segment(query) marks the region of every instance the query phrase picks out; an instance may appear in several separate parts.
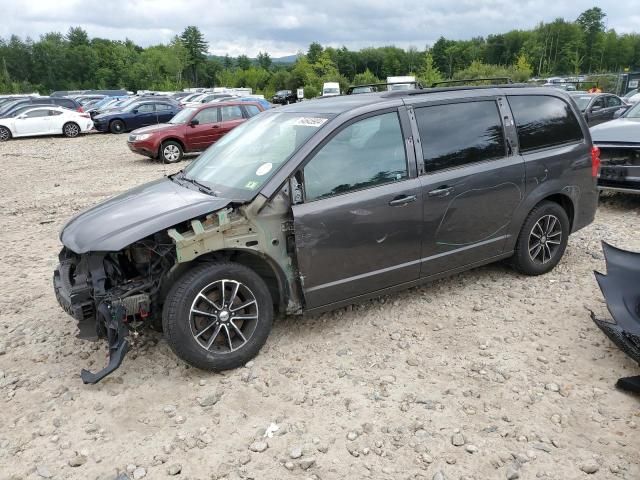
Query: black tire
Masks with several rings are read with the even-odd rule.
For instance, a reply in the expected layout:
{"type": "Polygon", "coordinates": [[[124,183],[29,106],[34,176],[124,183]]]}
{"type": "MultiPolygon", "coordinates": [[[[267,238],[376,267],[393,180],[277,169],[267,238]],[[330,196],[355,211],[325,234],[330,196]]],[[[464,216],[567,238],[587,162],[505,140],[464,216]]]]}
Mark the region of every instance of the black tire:
{"type": "Polygon", "coordinates": [[[167,141],[161,144],[159,152],[159,156],[162,161],[168,163],[176,163],[182,160],[184,154],[182,146],[178,142],[174,141],[167,141]]]}
{"type": "Polygon", "coordinates": [[[555,202],[544,201],[534,207],[527,217],[521,229],[511,263],[515,270],[523,274],[532,276],[545,274],[552,270],[560,261],[565,252],[570,232],[570,224],[568,216],[564,208],[555,202]]]}
{"type": "Polygon", "coordinates": [[[119,120],[115,120],[111,122],[109,126],[111,133],[116,134],[120,134],[125,132],[125,125],[123,121],[119,120]]]}
{"type": "Polygon", "coordinates": [[[0,142],[6,141],[11,139],[12,138],[11,131],[7,128],[3,126],[0,126],[0,142]]]}
{"type": "Polygon", "coordinates": [[[195,367],[206,370],[219,371],[240,367],[256,355],[264,344],[271,330],[273,318],[273,303],[267,285],[255,272],[244,266],[230,262],[222,261],[206,263],[196,266],[183,274],[172,287],[166,298],[163,311],[163,330],[168,343],[176,355],[195,367]],[[216,286],[226,287],[226,282],[230,282],[232,288],[237,282],[250,293],[248,294],[239,288],[228,306],[219,297],[207,292],[208,287],[215,291],[216,286]],[[252,297],[255,303],[240,311],[235,324],[233,317],[238,310],[233,311],[231,303],[237,299],[243,306],[252,297]],[[242,338],[235,333],[231,325],[237,326],[240,321],[243,334],[242,338]],[[199,295],[204,291],[209,301],[213,296],[213,302],[220,302],[217,306],[199,295]],[[252,317],[255,314],[256,320],[240,320],[240,316],[252,317]],[[209,312],[207,317],[193,313],[194,307],[197,312],[209,312]],[[227,347],[235,341],[236,350],[227,347]],[[227,311],[227,320],[223,319],[223,311],[227,311]],[[224,333],[222,327],[224,322],[227,326],[224,333]]]}
{"type": "Polygon", "coordinates": [[[63,135],[68,138],[74,138],[80,135],[81,131],[81,129],[79,125],[74,122],[67,122],[67,123],[63,125],[63,135]]]}

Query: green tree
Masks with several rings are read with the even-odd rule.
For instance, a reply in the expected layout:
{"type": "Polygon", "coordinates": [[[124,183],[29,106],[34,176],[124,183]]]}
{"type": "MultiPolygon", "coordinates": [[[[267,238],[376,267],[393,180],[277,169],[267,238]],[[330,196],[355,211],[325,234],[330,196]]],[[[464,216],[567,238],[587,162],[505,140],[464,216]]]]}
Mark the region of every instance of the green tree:
{"type": "Polygon", "coordinates": [[[310,45],[306,55],[310,63],[312,64],[316,63],[319,59],[320,55],[323,53],[323,49],[322,45],[317,42],[312,42],[310,45]]]}
{"type": "Polygon", "coordinates": [[[354,76],[353,83],[355,85],[365,85],[370,84],[381,83],[380,79],[379,79],[367,68],[363,73],[359,73],[354,76]]]}
{"type": "Polygon", "coordinates": [[[435,64],[432,53],[428,51],[424,54],[423,61],[423,65],[418,74],[418,78],[421,83],[425,86],[430,86],[437,82],[442,81],[442,75],[441,73],[435,64]]]}
{"type": "Polygon", "coordinates": [[[513,76],[513,80],[520,82],[526,82],[531,76],[533,71],[532,67],[524,53],[521,53],[518,57],[516,62],[514,75],[513,76]]]}
{"type": "Polygon", "coordinates": [[[70,27],[68,32],[66,38],[69,43],[70,47],[89,46],[89,37],[87,33],[83,28],[79,27],[70,27]]]}
{"type": "Polygon", "coordinates": [[[204,63],[208,49],[208,43],[205,41],[204,36],[196,26],[187,26],[180,37],[188,53],[189,66],[191,70],[193,83],[196,87],[198,84],[197,74],[199,66],[204,63]]]}
{"type": "Polygon", "coordinates": [[[267,71],[271,69],[272,65],[272,60],[270,56],[267,52],[259,52],[257,56],[257,62],[260,67],[267,71]]]}
{"type": "Polygon", "coordinates": [[[245,55],[241,55],[237,57],[236,61],[237,67],[241,70],[246,70],[250,68],[252,64],[251,60],[245,55]]]}
{"type": "Polygon", "coordinates": [[[587,68],[591,72],[593,67],[598,64],[598,53],[597,49],[598,45],[602,39],[605,30],[604,19],[607,15],[598,7],[593,7],[581,13],[575,22],[581,26],[585,36],[586,46],[586,52],[587,68]]]}

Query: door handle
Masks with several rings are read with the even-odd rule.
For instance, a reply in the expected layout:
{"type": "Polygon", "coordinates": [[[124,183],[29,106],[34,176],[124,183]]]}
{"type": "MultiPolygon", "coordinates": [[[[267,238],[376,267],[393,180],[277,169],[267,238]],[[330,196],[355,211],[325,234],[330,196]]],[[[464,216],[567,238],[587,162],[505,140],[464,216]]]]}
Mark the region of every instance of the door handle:
{"type": "Polygon", "coordinates": [[[389,203],[390,206],[404,206],[408,204],[416,201],[417,199],[416,195],[405,195],[392,199],[389,203]]]}
{"type": "Polygon", "coordinates": [[[428,192],[428,196],[433,197],[443,197],[447,196],[452,192],[454,188],[444,185],[446,186],[440,186],[439,188],[432,190],[428,192]]]}

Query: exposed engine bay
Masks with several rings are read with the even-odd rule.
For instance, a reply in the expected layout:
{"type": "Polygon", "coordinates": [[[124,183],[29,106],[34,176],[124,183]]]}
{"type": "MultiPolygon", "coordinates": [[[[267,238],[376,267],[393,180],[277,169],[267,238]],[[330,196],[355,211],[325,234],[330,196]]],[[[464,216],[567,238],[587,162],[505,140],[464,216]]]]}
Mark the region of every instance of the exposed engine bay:
{"type": "MultiPolygon", "coordinates": [[[[607,269],[607,276],[596,271],[595,275],[605,299],[608,309],[612,316],[613,322],[598,318],[592,311],[591,316],[596,325],[626,354],[640,365],[640,253],[631,252],[620,249],[603,242],[603,250],[605,257],[607,269]]],[[[640,375],[618,379],[616,386],[624,390],[640,393],[640,375]]]]}
{"type": "Polygon", "coordinates": [[[78,255],[65,248],[59,255],[59,265],[54,274],[54,287],[56,296],[61,306],[78,321],[79,331],[78,337],[84,339],[107,338],[110,360],[106,368],[95,374],[85,370],[80,374],[84,383],[96,383],[119,367],[129,347],[127,334],[142,326],[143,322],[159,326],[161,321],[162,300],[159,294],[166,276],[175,263],[175,246],[166,234],[157,234],[152,237],[137,242],[119,252],[93,253],[78,255]]]}

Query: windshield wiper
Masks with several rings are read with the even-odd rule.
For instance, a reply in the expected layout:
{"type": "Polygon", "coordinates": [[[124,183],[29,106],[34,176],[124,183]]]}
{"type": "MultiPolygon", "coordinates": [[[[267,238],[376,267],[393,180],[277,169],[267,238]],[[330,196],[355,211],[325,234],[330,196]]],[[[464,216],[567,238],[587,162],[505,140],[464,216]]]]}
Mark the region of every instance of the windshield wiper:
{"type": "Polygon", "coordinates": [[[192,184],[198,187],[198,188],[200,192],[208,194],[212,196],[216,196],[213,190],[209,187],[203,184],[192,178],[187,177],[183,171],[182,171],[180,172],[179,173],[179,179],[183,180],[192,184]]]}

